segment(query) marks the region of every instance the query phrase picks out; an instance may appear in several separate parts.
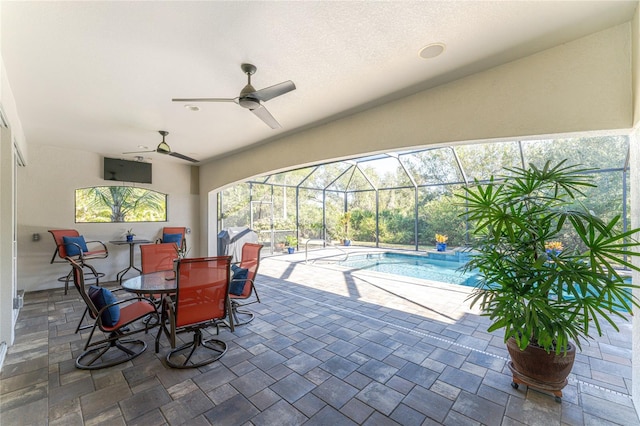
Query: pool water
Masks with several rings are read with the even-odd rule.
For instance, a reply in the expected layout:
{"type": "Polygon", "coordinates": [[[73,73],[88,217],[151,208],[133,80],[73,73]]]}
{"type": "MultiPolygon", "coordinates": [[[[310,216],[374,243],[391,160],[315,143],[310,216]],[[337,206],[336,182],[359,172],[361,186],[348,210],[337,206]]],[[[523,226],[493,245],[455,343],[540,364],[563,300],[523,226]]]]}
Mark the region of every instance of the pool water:
{"type": "Polygon", "coordinates": [[[384,253],[352,254],[344,261],[338,262],[339,265],[350,268],[380,272],[403,276],[474,287],[477,282],[476,275],[470,272],[463,273],[462,269],[468,258],[463,256],[432,254],[425,256],[419,256],[407,254],[383,252],[384,253]]]}
{"type": "MultiPolygon", "coordinates": [[[[345,260],[337,263],[342,266],[355,269],[366,270],[422,279],[471,287],[475,287],[479,281],[474,271],[463,273],[462,269],[470,256],[466,253],[456,253],[452,255],[436,253],[431,253],[427,256],[385,252],[380,253],[352,254],[345,260]]],[[[565,293],[565,298],[570,299],[569,294],[565,293]]],[[[631,282],[630,277],[626,282],[631,282]]]]}

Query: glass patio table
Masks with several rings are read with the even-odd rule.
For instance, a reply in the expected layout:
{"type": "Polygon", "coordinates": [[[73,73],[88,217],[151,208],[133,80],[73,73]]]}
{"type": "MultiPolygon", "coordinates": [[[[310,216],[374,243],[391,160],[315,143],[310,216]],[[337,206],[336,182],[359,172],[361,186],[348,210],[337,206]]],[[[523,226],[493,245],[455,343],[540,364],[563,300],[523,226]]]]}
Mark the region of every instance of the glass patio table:
{"type": "MultiPolygon", "coordinates": [[[[143,295],[154,294],[167,294],[176,293],[177,289],[177,282],[174,270],[165,270],[144,274],[126,279],[122,281],[121,285],[124,290],[130,292],[143,295]]],[[[229,328],[232,333],[235,329],[232,319],[225,323],[229,328]]],[[[227,312],[230,316],[231,308],[231,299],[227,296],[227,312]]]]}
{"type": "Polygon", "coordinates": [[[174,270],[168,270],[164,271],[160,271],[144,274],[122,280],[121,287],[126,291],[138,294],[164,294],[175,293],[177,289],[177,284],[174,270]]]}

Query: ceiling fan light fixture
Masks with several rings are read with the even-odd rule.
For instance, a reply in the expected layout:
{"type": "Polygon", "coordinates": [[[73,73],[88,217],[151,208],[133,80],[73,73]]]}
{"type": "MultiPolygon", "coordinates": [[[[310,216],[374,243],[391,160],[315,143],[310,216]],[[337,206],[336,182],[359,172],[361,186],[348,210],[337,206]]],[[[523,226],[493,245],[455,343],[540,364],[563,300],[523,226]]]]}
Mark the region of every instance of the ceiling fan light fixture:
{"type": "Polygon", "coordinates": [[[250,96],[242,96],[244,97],[240,97],[238,101],[239,105],[245,108],[252,110],[257,108],[260,107],[260,101],[254,97],[250,96]]]}
{"type": "Polygon", "coordinates": [[[442,54],[446,50],[446,45],[443,43],[437,42],[439,43],[432,43],[427,45],[420,49],[419,56],[423,59],[431,59],[436,57],[442,54]]]}
{"type": "Polygon", "coordinates": [[[164,141],[160,143],[157,148],[157,152],[164,154],[169,154],[171,151],[169,145],[165,142],[164,141]]]}
{"type": "MultiPolygon", "coordinates": [[[[148,150],[131,152],[126,152],[122,154],[140,154],[150,152],[154,152],[182,159],[182,160],[189,161],[193,163],[197,163],[199,161],[195,159],[177,152],[172,152],[170,146],[165,142],[165,138],[169,133],[168,131],[160,130],[158,132],[162,137],[162,142],[158,145],[156,149],[152,150],[148,150]]],[[[134,157],[139,161],[144,158],[141,156],[134,157]]],[[[148,147],[139,145],[138,148],[146,148],[148,147]]]]}

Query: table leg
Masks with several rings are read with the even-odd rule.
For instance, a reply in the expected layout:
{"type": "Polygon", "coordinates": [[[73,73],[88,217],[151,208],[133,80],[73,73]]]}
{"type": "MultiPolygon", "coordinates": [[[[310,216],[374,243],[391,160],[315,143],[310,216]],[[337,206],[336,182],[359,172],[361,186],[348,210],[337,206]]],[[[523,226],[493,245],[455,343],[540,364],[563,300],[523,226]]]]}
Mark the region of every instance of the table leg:
{"type": "Polygon", "coordinates": [[[141,269],[137,268],[134,264],[134,244],[129,244],[130,251],[129,266],[118,273],[116,277],[120,284],[122,283],[122,280],[128,271],[132,269],[136,270],[140,273],[142,273],[141,269]]]}
{"type": "Polygon", "coordinates": [[[227,309],[229,321],[229,327],[231,332],[234,332],[235,330],[234,322],[233,320],[232,311],[231,298],[227,296],[227,309]]]}

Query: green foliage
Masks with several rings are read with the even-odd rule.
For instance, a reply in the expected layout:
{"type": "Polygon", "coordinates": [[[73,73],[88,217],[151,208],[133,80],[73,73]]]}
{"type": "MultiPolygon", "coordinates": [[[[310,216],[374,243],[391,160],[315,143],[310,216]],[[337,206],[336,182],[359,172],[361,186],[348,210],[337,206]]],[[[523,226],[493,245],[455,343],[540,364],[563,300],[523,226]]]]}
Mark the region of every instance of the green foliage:
{"type": "Polygon", "coordinates": [[[340,217],[339,222],[342,228],[342,239],[349,239],[349,231],[352,213],[348,211],[343,213],[340,217]]]}
{"type": "Polygon", "coordinates": [[[222,200],[222,204],[219,208],[220,214],[220,218],[224,220],[224,227],[244,226],[249,224],[250,210],[250,199],[249,195],[250,193],[248,184],[238,184],[224,190],[220,199],[222,200]]]}
{"type": "Polygon", "coordinates": [[[639,242],[633,238],[639,229],[622,232],[619,227],[620,217],[600,218],[579,202],[586,192],[595,188],[590,169],[567,165],[562,161],[554,166],[548,161],[541,169],[531,164],[528,169],[511,168],[501,181],[492,178],[488,184],[478,184],[465,188],[460,197],[468,211],[468,219],[474,224],[472,245],[476,251],[465,269],[478,271],[481,277],[479,285],[470,297],[473,305],[477,304],[492,322],[489,331],[504,329],[504,341],[513,336],[521,350],[533,342],[548,351],[564,352],[571,339],[580,347],[580,338],[589,338],[592,333],[602,334],[602,320],[617,330],[614,317],[626,318],[622,313],[632,313],[633,306],[639,307],[638,299],[631,294],[631,289],[639,287],[627,282],[618,268],[623,266],[640,271],[628,259],[638,255],[639,242]],[[560,252],[546,252],[545,244],[551,241],[561,241],[565,249],[560,252]]]}
{"type": "Polygon", "coordinates": [[[397,208],[395,209],[381,211],[379,217],[381,231],[380,240],[381,242],[393,244],[411,244],[415,242],[414,233],[414,216],[413,211],[407,211],[397,208]]]}
{"type": "Polygon", "coordinates": [[[351,217],[353,238],[357,241],[370,242],[375,242],[376,232],[375,211],[358,209],[351,210],[351,217]]]}
{"type": "Polygon", "coordinates": [[[461,246],[465,244],[466,224],[465,218],[461,216],[465,211],[464,206],[458,205],[455,195],[443,195],[421,205],[419,209],[419,240],[422,245],[431,245],[435,242],[434,238],[436,233],[448,235],[448,244],[451,246],[461,246]]]}
{"type": "Polygon", "coordinates": [[[521,165],[518,144],[518,142],[495,143],[471,144],[455,148],[458,154],[466,174],[469,179],[476,179],[480,180],[485,179],[494,174],[503,173],[505,168],[513,167],[521,165]]]}
{"type": "Polygon", "coordinates": [[[296,237],[293,235],[286,235],[285,238],[284,242],[285,246],[290,247],[296,246],[298,245],[298,241],[296,237]]]}
{"type": "Polygon", "coordinates": [[[80,189],[76,190],[76,222],[130,222],[153,221],[166,221],[166,195],[158,192],[141,188],[122,186],[105,186],[80,189]]]}

